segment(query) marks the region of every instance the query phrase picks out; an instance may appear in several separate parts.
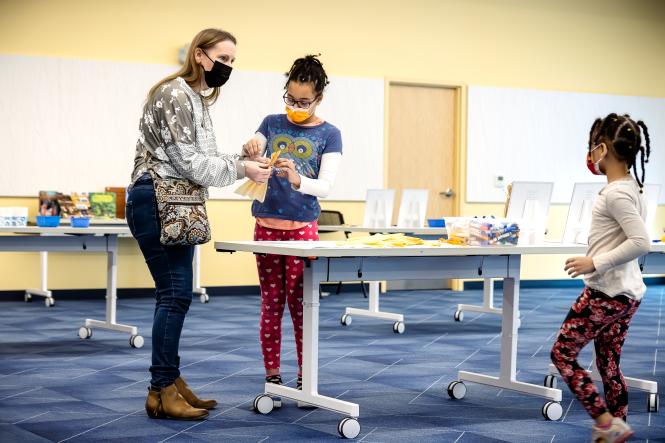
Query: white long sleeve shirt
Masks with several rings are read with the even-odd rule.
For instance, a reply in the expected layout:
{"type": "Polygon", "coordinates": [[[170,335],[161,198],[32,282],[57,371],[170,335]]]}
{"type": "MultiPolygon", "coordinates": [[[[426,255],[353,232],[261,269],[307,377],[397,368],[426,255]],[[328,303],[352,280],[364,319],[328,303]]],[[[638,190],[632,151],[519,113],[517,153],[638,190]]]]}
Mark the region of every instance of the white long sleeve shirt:
{"type": "Polygon", "coordinates": [[[316,179],[300,175],[301,180],[300,187],[296,190],[301,193],[311,195],[320,198],[324,198],[328,196],[334,183],[339,166],[342,160],[342,154],[337,152],[327,153],[322,155],[321,162],[318,175],[316,179]]]}
{"type": "MultiPolygon", "coordinates": [[[[311,195],[320,198],[324,198],[329,195],[335,180],[342,158],[342,153],[337,152],[327,153],[322,155],[318,175],[316,179],[307,177],[300,173],[301,182],[300,187],[296,189],[295,186],[293,189],[303,194],[311,195]]],[[[262,133],[255,133],[254,138],[259,144],[261,152],[264,152],[267,143],[267,139],[262,133]]],[[[246,151],[244,149],[241,157],[248,158],[246,151]]]]}
{"type": "Polygon", "coordinates": [[[588,239],[589,245],[587,256],[592,258],[596,271],[585,276],[584,281],[587,286],[602,292],[611,297],[621,294],[639,301],[647,290],[643,281],[637,258],[649,252],[650,240],[645,223],[646,215],[646,203],[633,176],[629,176],[624,179],[613,181],[602,189],[593,208],[591,226],[588,239]]]}

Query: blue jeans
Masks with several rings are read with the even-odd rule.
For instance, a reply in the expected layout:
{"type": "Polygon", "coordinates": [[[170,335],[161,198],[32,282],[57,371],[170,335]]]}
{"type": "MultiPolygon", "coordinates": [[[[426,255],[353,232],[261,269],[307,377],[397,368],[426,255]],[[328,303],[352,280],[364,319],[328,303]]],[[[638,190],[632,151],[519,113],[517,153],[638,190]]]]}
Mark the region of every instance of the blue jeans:
{"type": "Polygon", "coordinates": [[[155,194],[151,177],[146,174],[135,183],[128,195],[126,209],[126,216],[130,230],[137,241],[153,278],[156,290],[156,303],[152,332],[152,346],[151,385],[160,388],[171,385],[180,374],[178,350],[180,338],[185,316],[192,301],[193,261],[194,246],[165,246],[160,243],[160,224],[157,211],[155,194]]]}

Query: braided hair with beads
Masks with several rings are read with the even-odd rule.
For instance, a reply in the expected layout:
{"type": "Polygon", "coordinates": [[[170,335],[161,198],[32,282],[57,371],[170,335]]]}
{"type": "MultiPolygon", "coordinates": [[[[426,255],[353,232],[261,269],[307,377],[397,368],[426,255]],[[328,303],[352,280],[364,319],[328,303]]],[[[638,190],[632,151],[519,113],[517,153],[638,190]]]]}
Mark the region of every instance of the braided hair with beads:
{"type": "Polygon", "coordinates": [[[633,121],[627,113],[621,116],[612,113],[601,119],[599,118],[595,120],[591,128],[589,136],[589,150],[599,143],[606,143],[609,148],[613,150],[616,157],[621,161],[625,161],[628,166],[628,170],[633,169],[634,176],[640,188],[640,193],[642,193],[644,184],[645,174],[645,163],[648,163],[651,150],[650,143],[650,139],[647,127],[643,121],[633,121]],[[641,175],[638,177],[637,166],[637,153],[641,154],[640,158],[641,168],[641,175]],[[641,132],[645,137],[646,147],[642,146],[642,139],[641,132]]]}
{"type": "Polygon", "coordinates": [[[301,83],[313,83],[315,92],[319,95],[323,92],[325,88],[329,83],[328,77],[319,58],[320,54],[316,55],[309,55],[299,58],[295,61],[290,69],[285,75],[288,77],[284,89],[288,87],[289,82],[293,81],[301,83]]]}

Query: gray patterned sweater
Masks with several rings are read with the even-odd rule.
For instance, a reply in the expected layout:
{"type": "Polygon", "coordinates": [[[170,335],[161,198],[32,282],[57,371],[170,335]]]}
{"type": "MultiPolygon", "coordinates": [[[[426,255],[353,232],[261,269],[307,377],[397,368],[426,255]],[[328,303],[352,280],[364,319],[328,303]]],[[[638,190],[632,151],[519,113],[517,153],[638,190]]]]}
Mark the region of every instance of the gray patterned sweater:
{"type": "Polygon", "coordinates": [[[212,186],[219,187],[227,186],[244,177],[244,168],[238,155],[223,154],[218,151],[208,107],[201,98],[182,78],[179,77],[162,85],[152,98],[146,102],[140,124],[133,171],[131,179],[132,184],[151,168],[161,178],[186,178],[193,182],[206,187],[212,186]]]}

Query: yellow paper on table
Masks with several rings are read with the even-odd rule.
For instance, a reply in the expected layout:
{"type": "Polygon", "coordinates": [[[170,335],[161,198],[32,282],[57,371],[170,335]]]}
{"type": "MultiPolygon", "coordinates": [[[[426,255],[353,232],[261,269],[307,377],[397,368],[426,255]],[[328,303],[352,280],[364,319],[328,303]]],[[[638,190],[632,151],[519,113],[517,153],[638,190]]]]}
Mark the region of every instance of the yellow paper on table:
{"type": "MultiPolygon", "coordinates": [[[[249,179],[246,181],[233,192],[240,195],[249,197],[262,203],[264,202],[268,186],[267,182],[263,183],[257,183],[249,179]]],[[[273,166],[281,152],[274,152],[271,156],[269,166],[273,166]]]]}
{"type": "Polygon", "coordinates": [[[352,237],[344,241],[338,242],[337,245],[341,246],[348,245],[378,247],[397,247],[416,246],[420,245],[427,246],[441,246],[441,241],[426,241],[420,238],[407,236],[402,233],[396,233],[394,234],[377,234],[373,235],[352,237]]]}

